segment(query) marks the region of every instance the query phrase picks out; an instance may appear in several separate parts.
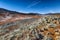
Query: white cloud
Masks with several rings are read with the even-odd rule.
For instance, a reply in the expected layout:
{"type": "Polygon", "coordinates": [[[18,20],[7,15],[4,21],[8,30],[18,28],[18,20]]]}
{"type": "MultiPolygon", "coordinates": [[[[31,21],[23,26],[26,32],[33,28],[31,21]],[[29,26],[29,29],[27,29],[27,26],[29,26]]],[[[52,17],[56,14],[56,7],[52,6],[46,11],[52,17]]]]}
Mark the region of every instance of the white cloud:
{"type": "Polygon", "coordinates": [[[52,10],[49,10],[49,13],[56,13],[52,10]]]}
{"type": "Polygon", "coordinates": [[[39,1],[33,1],[33,3],[31,3],[31,4],[26,7],[29,8],[36,5],[40,2],[41,2],[41,0],[39,1]]]}

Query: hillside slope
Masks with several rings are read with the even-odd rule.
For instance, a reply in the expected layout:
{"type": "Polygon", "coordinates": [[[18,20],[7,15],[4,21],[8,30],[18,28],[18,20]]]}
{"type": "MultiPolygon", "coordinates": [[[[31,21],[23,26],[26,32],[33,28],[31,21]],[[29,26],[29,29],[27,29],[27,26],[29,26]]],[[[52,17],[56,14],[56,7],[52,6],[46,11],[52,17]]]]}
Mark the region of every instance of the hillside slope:
{"type": "Polygon", "coordinates": [[[50,15],[45,14],[47,15],[37,15],[33,14],[35,15],[29,14],[20,14],[16,12],[9,13],[11,12],[11,11],[3,9],[1,9],[2,11],[0,11],[0,40],[60,40],[60,15],[59,15],[54,14],[50,15]],[[5,11],[3,11],[3,10],[4,10],[5,11]]]}
{"type": "Polygon", "coordinates": [[[37,14],[35,13],[31,13],[25,14],[27,13],[22,13],[14,11],[11,11],[6,9],[0,8],[0,23],[1,25],[5,23],[12,22],[13,22],[17,20],[21,20],[34,18],[39,18],[42,17],[37,14]]]}
{"type": "Polygon", "coordinates": [[[60,40],[60,16],[54,16],[54,17],[50,15],[51,16],[45,16],[38,19],[27,19],[29,20],[25,19],[27,20],[17,21],[13,23],[9,23],[4,25],[4,26],[0,26],[1,27],[0,32],[1,32],[0,35],[0,39],[3,40],[43,40],[41,39],[46,40],[60,40]],[[10,27],[7,26],[11,25],[10,27]],[[6,25],[6,26],[5,26],[5,25],[6,25]]]}

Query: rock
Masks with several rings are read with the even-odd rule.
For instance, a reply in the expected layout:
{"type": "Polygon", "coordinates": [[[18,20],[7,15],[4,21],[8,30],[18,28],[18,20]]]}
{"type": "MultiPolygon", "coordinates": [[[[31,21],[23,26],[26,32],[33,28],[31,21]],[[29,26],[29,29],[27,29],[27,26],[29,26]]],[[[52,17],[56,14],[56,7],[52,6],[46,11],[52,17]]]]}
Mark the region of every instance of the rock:
{"type": "Polygon", "coordinates": [[[44,36],[42,34],[38,34],[39,38],[39,39],[43,39],[44,36]]]}
{"type": "Polygon", "coordinates": [[[45,40],[53,40],[53,38],[51,37],[47,37],[47,39],[45,40]]]}

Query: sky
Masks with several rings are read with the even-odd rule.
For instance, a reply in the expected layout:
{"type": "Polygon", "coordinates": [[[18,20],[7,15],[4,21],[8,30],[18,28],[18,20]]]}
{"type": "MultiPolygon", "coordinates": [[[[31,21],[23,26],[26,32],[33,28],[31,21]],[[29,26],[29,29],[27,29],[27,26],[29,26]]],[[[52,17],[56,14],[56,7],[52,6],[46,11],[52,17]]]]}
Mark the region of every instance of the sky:
{"type": "Polygon", "coordinates": [[[9,10],[21,12],[26,13],[32,12],[35,13],[43,13],[41,14],[50,13],[54,13],[58,12],[59,14],[60,10],[60,0],[0,0],[0,8],[4,8],[9,10]]]}

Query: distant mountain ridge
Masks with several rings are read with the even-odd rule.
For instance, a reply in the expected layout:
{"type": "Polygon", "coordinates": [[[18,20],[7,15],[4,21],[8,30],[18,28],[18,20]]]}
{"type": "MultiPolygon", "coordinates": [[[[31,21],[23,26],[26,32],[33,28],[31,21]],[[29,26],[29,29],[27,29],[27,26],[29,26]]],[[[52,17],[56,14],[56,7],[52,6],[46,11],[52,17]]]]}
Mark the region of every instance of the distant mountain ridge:
{"type": "Polygon", "coordinates": [[[16,14],[28,15],[41,15],[38,13],[23,13],[15,11],[8,10],[3,8],[0,8],[0,14],[3,13],[7,13],[7,12],[11,14],[15,14],[18,13],[16,14]]]}
{"type": "Polygon", "coordinates": [[[60,15],[60,13],[46,13],[48,14],[44,14],[47,15],[60,15]]]}
{"type": "Polygon", "coordinates": [[[60,13],[48,13],[44,14],[36,13],[25,13],[14,11],[9,10],[2,8],[0,8],[0,14],[3,13],[7,13],[7,12],[11,14],[17,14],[28,15],[58,15],[56,14],[60,15],[60,13]]]}

